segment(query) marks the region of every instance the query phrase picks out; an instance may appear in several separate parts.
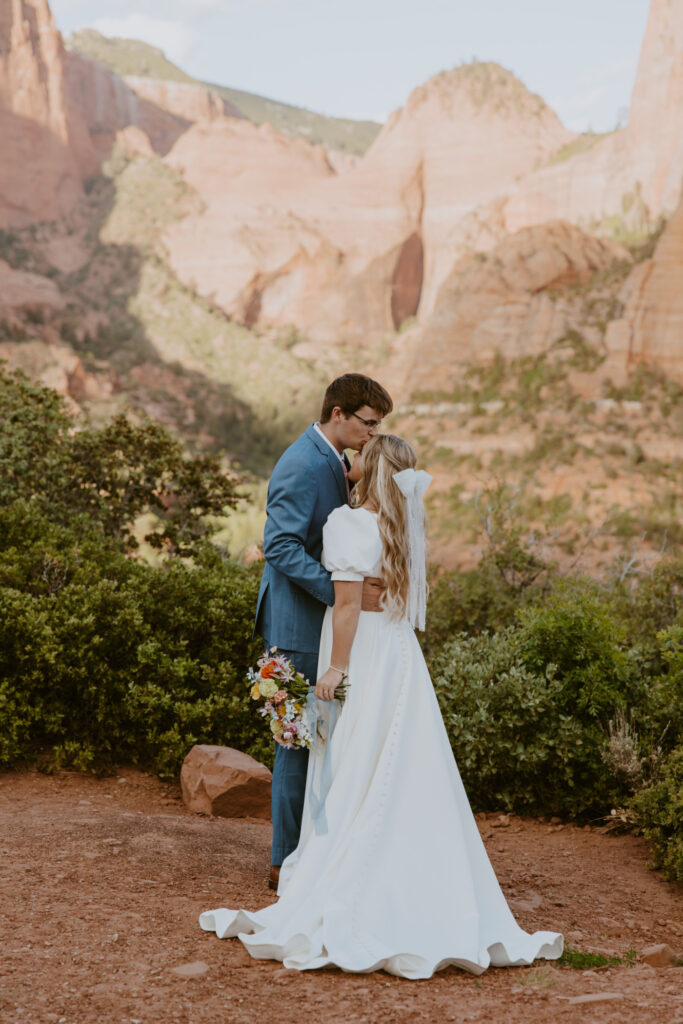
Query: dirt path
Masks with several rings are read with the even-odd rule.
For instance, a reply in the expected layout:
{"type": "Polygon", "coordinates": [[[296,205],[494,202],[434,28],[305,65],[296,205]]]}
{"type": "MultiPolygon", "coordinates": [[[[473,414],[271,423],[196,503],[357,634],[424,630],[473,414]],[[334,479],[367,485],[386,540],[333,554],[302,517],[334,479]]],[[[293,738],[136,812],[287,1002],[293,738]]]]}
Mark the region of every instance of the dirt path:
{"type": "MultiPolygon", "coordinates": [[[[236,1022],[340,1024],[355,1021],[413,1024],[417,1022],[475,1021],[490,1024],[537,1024],[632,1021],[647,1024],[683,1024],[683,968],[656,970],[646,965],[581,971],[540,964],[531,968],[491,969],[479,979],[451,967],[429,981],[410,982],[383,974],[347,975],[337,970],[305,973],[284,970],[278,963],[252,961],[237,940],[221,941],[197,928],[198,912],[219,905],[262,907],[271,897],[266,887],[270,826],[254,822],[196,817],[183,807],[176,788],[132,770],[121,778],[98,780],[70,773],[50,777],[34,773],[0,775],[0,1019],[3,1024],[195,1024],[236,1022]],[[209,965],[202,977],[182,978],[172,969],[196,961],[209,965]],[[571,1002],[582,996],[602,996],[600,1000],[571,1002]]],[[[513,817],[505,828],[492,816],[479,821],[493,865],[522,927],[562,930],[575,947],[622,954],[631,947],[638,951],[655,942],[668,942],[679,955],[683,952],[683,888],[663,882],[645,867],[646,850],[642,841],[513,817]]]]}

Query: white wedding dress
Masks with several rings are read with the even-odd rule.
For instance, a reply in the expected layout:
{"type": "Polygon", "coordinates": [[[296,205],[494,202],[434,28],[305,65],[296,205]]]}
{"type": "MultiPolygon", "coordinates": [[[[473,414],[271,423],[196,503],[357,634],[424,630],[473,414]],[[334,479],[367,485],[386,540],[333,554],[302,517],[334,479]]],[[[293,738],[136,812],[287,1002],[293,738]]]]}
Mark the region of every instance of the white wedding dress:
{"type": "MultiPolygon", "coordinates": [[[[361,612],[348,669],[349,692],[328,745],[319,744],[309,760],[307,791],[300,843],[282,865],[277,903],[257,911],[218,909],[200,914],[201,927],[223,938],[237,935],[254,958],[281,960],[286,967],[304,970],[333,965],[354,973],[381,970],[411,979],[426,978],[451,963],[479,975],[489,966],[527,965],[537,958],[557,959],[563,952],[563,936],[546,930],[528,934],[517,925],[500,888],[482,842],[459,775],[421,649],[408,620],[392,621],[387,613],[361,612]],[[320,810],[315,790],[327,774],[332,779],[320,810]]],[[[357,580],[377,574],[381,542],[375,514],[343,505],[331,514],[324,530],[323,563],[336,580],[357,580]]],[[[332,638],[332,609],[327,610],[322,632],[318,674],[329,668],[332,638]]]]}

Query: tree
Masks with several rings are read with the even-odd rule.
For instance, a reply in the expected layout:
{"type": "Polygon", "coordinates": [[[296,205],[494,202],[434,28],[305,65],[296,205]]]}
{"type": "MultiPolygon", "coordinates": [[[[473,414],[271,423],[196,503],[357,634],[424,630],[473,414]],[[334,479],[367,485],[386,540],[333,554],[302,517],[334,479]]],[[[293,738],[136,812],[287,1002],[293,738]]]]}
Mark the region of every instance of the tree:
{"type": "Polygon", "coordinates": [[[152,546],[172,554],[190,555],[196,552],[198,543],[211,533],[211,518],[221,516],[237,504],[237,478],[223,470],[217,456],[185,456],[181,444],[160,425],[146,419],[138,426],[121,414],[101,429],[77,428],[62,399],[53,390],[30,383],[24,375],[0,373],[0,506],[24,499],[34,504],[54,523],[73,526],[77,519],[99,527],[106,536],[130,550],[139,546],[133,531],[138,518],[147,513],[155,513],[155,526],[145,538],[152,546]]]}

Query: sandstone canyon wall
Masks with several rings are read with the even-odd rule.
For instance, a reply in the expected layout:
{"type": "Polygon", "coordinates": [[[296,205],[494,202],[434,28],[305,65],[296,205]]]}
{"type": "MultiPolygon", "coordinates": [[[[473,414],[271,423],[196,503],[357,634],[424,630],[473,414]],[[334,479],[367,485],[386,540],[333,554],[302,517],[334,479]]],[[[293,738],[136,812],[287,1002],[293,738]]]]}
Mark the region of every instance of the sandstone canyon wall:
{"type": "Polygon", "coordinates": [[[212,90],[192,83],[170,81],[132,75],[125,77],[125,81],[136,94],[152,103],[157,107],[185,120],[192,123],[206,120],[211,121],[224,117],[242,118],[242,113],[212,90]]]}
{"type": "Polygon", "coordinates": [[[566,222],[552,222],[545,225],[524,229],[504,240],[486,256],[479,254],[467,255],[457,262],[440,288],[433,312],[424,323],[398,342],[392,368],[392,385],[397,394],[407,396],[418,390],[453,391],[461,379],[464,365],[492,363],[497,354],[509,361],[546,352],[550,343],[560,340],[570,325],[563,304],[551,300],[550,294],[569,287],[586,286],[596,273],[607,272],[619,261],[630,258],[626,249],[616,243],[595,238],[566,222]]]}
{"type": "Polygon", "coordinates": [[[678,206],[683,180],[683,0],[651,0],[651,10],[643,45],[632,100],[627,131],[634,168],[642,185],[644,199],[655,217],[660,213],[670,213],[678,206]]]}
{"type": "Polygon", "coordinates": [[[143,96],[139,96],[128,83],[99,64],[70,51],[66,56],[65,71],[69,100],[86,125],[94,148],[100,161],[108,157],[118,132],[131,126],[144,131],[156,152],[165,153],[190,125],[190,121],[158,106],[143,96]]]}
{"type": "Polygon", "coordinates": [[[610,360],[627,372],[640,363],[657,366],[683,386],[683,203],[682,201],[662,235],[651,258],[636,268],[625,283],[621,297],[624,303],[623,316],[607,325],[606,344],[610,360]]]}
{"type": "Polygon", "coordinates": [[[180,275],[214,297],[230,313],[248,322],[275,325],[294,324],[318,342],[371,337],[396,329],[405,318],[430,311],[438,288],[454,262],[453,230],[466,212],[491,198],[573,138],[539,97],[533,95],[509,72],[492,64],[474,64],[437,76],[412,93],[405,108],[394,115],[364,158],[344,174],[334,174],[322,154],[306,156],[309,171],[292,176],[302,146],[272,132],[259,137],[252,126],[221,125],[187,133],[167,157],[209,204],[195,220],[173,228],[168,238],[173,262],[180,275]],[[264,138],[270,139],[268,155],[263,150],[264,138]],[[187,243],[193,238],[201,239],[201,247],[187,243]],[[267,174],[258,164],[268,159],[267,174]]]}
{"type": "Polygon", "coordinates": [[[405,106],[390,119],[364,159],[361,177],[369,178],[404,209],[412,229],[421,236],[425,255],[425,270],[419,311],[422,318],[431,312],[439,286],[453,265],[457,225],[469,211],[487,202],[513,184],[516,179],[528,174],[574,138],[538,95],[531,94],[512,73],[495,64],[475,62],[438,75],[412,93],[405,106]]]}
{"type": "Polygon", "coordinates": [[[239,117],[238,112],[211,90],[189,83],[159,80],[135,76],[120,77],[100,64],[70,50],[66,57],[66,78],[69,97],[87,125],[93,144],[100,158],[105,159],[108,155],[118,132],[130,127],[138,128],[147,135],[154,150],[165,155],[181,135],[195,122],[211,121],[227,117],[239,117]]]}
{"type": "MultiPolygon", "coordinates": [[[[304,174],[298,186],[291,176],[286,139],[278,144],[268,176],[255,169],[256,149],[245,143],[241,174],[230,173],[222,182],[215,162],[230,133],[223,129],[183,137],[167,158],[208,201],[207,211],[172,229],[169,240],[175,270],[243,322],[268,326],[294,325],[319,346],[341,341],[371,344],[413,317],[426,324],[439,300],[440,288],[460,259],[472,251],[488,252],[522,228],[562,220],[589,230],[605,231],[605,217],[615,219],[634,234],[651,228],[660,214],[667,214],[676,204],[683,166],[683,0],[654,0],[639,65],[629,127],[598,141],[586,152],[572,154],[573,136],[546,105],[511,74],[496,65],[476,63],[438,75],[412,93],[404,107],[392,116],[364,158],[342,174],[304,174]],[[209,186],[206,169],[212,166],[214,183],[209,186]]],[[[227,160],[232,167],[237,150],[227,160]]]]}
{"type": "Polygon", "coordinates": [[[69,102],[64,75],[65,50],[46,0],[0,0],[0,138],[2,142],[2,158],[0,162],[0,224],[16,225],[60,217],[82,196],[82,179],[97,167],[85,124],[69,102]]]}
{"type": "MultiPolygon", "coordinates": [[[[683,173],[683,0],[653,0],[627,128],[596,143],[589,151],[563,159],[575,138],[538,96],[532,95],[514,75],[497,65],[477,62],[437,75],[415,91],[390,119],[363,159],[337,173],[321,148],[233,116],[236,112],[211,90],[193,84],[136,77],[125,79],[77,53],[66,53],[45,0],[0,0],[0,126],[5,144],[0,170],[0,222],[13,225],[60,217],[82,194],[82,180],[95,173],[123,130],[129,155],[150,153],[147,143],[195,190],[201,201],[168,228],[165,238],[172,267],[179,277],[247,327],[283,328],[291,325],[309,337],[314,357],[343,341],[367,349],[415,317],[424,332],[411,331],[406,341],[421,347],[420,365],[432,354],[436,361],[488,358],[494,342],[517,352],[552,342],[559,327],[541,295],[555,261],[566,258],[575,267],[604,266],[611,249],[580,231],[615,211],[641,213],[646,223],[674,206],[683,173]],[[500,261],[507,267],[515,247],[541,272],[535,298],[515,270],[505,281],[491,269],[500,261]],[[497,295],[504,311],[491,311],[497,295]],[[538,225],[529,235],[510,236],[538,225]]],[[[628,351],[659,352],[634,326],[628,351]]]]}
{"type": "Polygon", "coordinates": [[[66,51],[46,0],[0,0],[0,136],[2,143],[0,166],[0,225],[17,226],[37,221],[56,220],[66,214],[83,195],[83,181],[98,172],[102,161],[107,158],[118,133],[133,126],[146,134],[156,152],[166,153],[193,122],[239,116],[236,110],[210,90],[190,84],[133,78],[125,81],[96,62],[66,51]]]}
{"type": "MultiPolygon", "coordinates": [[[[268,125],[257,127],[246,120],[220,119],[195,125],[180,138],[166,158],[169,165],[180,172],[202,198],[202,210],[171,226],[166,239],[173,267],[181,278],[220,304],[228,313],[250,326],[263,318],[264,295],[283,269],[319,251],[322,241],[315,225],[297,216],[296,208],[301,196],[321,181],[334,176],[322,150],[299,140],[285,138],[268,125]]],[[[271,290],[267,301],[273,306],[277,301],[271,290]]]]}
{"type": "Polygon", "coordinates": [[[600,224],[606,217],[628,215],[634,203],[642,201],[651,225],[661,215],[669,215],[677,206],[683,179],[683,0],[651,0],[651,8],[632,96],[628,126],[599,141],[588,151],[532,174],[511,190],[504,207],[505,228],[509,231],[561,217],[587,227],[600,224]]]}

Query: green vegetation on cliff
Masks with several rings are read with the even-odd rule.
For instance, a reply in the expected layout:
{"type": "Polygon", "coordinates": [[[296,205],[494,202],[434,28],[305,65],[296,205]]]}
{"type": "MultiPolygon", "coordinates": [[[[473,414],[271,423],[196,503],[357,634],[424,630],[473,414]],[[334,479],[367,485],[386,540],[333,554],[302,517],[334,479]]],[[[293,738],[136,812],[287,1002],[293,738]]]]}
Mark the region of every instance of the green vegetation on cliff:
{"type": "Polygon", "coordinates": [[[117,414],[152,416],[191,449],[224,454],[231,463],[259,476],[267,476],[284,448],[316,417],[322,392],[328,381],[326,373],[297,357],[277,331],[258,334],[236,322],[210,300],[179,280],[170,264],[164,242],[165,228],[201,201],[180,175],[156,156],[129,156],[116,145],[102,175],[89,181],[87,195],[73,219],[87,257],[77,269],[60,271],[46,259],[44,248],[52,229],[50,225],[0,232],[0,253],[13,267],[52,278],[66,300],[64,308],[30,307],[18,317],[0,317],[0,349],[5,342],[16,357],[16,346],[28,343],[16,361],[38,377],[45,362],[77,354],[91,378],[91,388],[74,396],[93,423],[104,423],[117,414]],[[68,350],[54,348],[57,337],[68,350]]]}
{"type": "Polygon", "coordinates": [[[590,150],[598,143],[612,133],[608,132],[604,133],[585,132],[580,134],[570,142],[563,146],[549,158],[547,165],[549,166],[563,162],[577,155],[581,154],[590,150]]]}
{"type": "Polygon", "coordinates": [[[170,265],[162,236],[167,226],[200,201],[179,174],[155,156],[126,157],[116,146],[102,176],[92,181],[82,214],[90,252],[88,260],[77,270],[56,278],[69,300],[66,308],[51,315],[51,325],[82,359],[87,370],[98,373],[104,365],[117,374],[117,392],[107,403],[89,402],[87,411],[99,420],[121,410],[152,415],[190,446],[226,453],[232,463],[266,475],[283,449],[315,416],[326,378],[296,356],[274,335],[259,336],[229,318],[220,308],[180,281],[170,265]]]}
{"type": "Polygon", "coordinates": [[[414,102],[419,102],[435,91],[446,100],[461,92],[465,93],[475,107],[492,109],[500,113],[533,116],[540,116],[549,109],[540,95],[531,92],[515,74],[498,63],[474,60],[437,74],[413,93],[414,102]]]}
{"type": "Polygon", "coordinates": [[[329,117],[305,109],[240,90],[198,80],[188,75],[167,59],[162,51],[138,40],[105,37],[94,29],[87,29],[74,33],[67,41],[68,47],[101,64],[119,76],[140,76],[201,85],[211,89],[229,103],[243,116],[257,125],[267,121],[286,135],[305,138],[308,142],[355,155],[363,155],[379,132],[381,126],[375,122],[329,117]]]}
{"type": "Polygon", "coordinates": [[[162,50],[142,41],[133,39],[110,38],[91,28],[87,28],[73,33],[66,41],[67,47],[100,64],[120,76],[138,76],[195,84],[197,80],[188,75],[166,58],[162,50]]]}

